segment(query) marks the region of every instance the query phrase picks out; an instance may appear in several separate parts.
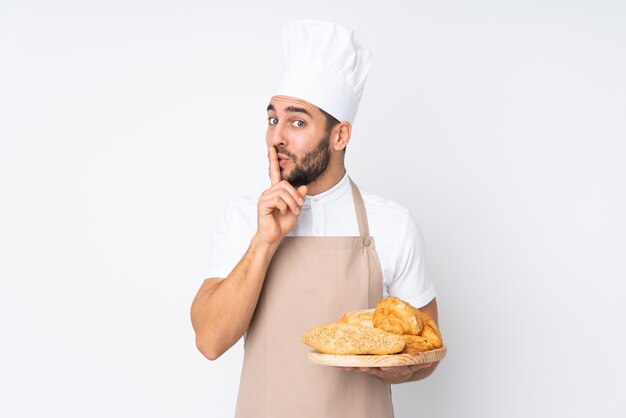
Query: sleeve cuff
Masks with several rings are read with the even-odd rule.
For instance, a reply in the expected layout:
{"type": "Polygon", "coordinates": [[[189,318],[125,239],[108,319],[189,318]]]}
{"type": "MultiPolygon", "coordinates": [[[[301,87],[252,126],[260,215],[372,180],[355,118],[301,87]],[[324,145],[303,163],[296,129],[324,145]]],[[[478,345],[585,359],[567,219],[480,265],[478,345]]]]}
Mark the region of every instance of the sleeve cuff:
{"type": "Polygon", "coordinates": [[[409,303],[414,307],[418,309],[426,305],[432,301],[436,296],[436,292],[434,286],[431,286],[426,292],[418,297],[410,298],[402,297],[402,295],[391,295],[396,296],[409,303]]]}

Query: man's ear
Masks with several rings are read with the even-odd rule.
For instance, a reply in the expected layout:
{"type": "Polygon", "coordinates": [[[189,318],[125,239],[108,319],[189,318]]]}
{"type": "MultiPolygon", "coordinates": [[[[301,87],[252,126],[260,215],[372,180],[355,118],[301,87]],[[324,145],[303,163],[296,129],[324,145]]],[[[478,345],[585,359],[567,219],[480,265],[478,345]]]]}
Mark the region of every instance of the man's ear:
{"type": "Polygon", "coordinates": [[[335,126],[333,129],[335,133],[333,136],[333,140],[332,145],[335,151],[340,151],[346,148],[350,140],[351,134],[351,124],[348,122],[341,122],[340,124],[335,126]]]}

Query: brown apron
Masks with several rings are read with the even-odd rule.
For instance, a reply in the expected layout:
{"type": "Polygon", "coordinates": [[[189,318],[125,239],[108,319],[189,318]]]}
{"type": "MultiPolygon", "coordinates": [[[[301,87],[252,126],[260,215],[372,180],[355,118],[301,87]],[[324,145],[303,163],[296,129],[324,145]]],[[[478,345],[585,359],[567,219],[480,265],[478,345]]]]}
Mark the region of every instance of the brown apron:
{"type": "Polygon", "coordinates": [[[235,418],[393,418],[390,386],[368,374],[312,364],[308,358],[309,347],[300,340],[308,329],[337,320],[346,312],[359,309],[373,308],[382,297],[382,271],[373,240],[370,236],[365,208],[361,195],[355,184],[351,182],[360,236],[316,237],[284,237],[270,264],[255,312],[245,337],[243,365],[235,418]]]}

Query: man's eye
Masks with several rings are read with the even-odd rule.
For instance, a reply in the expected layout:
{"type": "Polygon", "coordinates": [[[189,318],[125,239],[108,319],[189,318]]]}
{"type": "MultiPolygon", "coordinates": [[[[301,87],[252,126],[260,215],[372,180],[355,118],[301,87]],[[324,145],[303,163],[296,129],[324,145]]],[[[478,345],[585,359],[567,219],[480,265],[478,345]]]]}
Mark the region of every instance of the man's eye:
{"type": "Polygon", "coordinates": [[[305,124],[304,122],[300,120],[297,120],[292,123],[292,124],[294,127],[301,128],[305,126],[305,124]]]}
{"type": "Polygon", "coordinates": [[[278,123],[278,119],[274,117],[270,117],[268,120],[269,125],[272,125],[273,126],[277,124],[278,123]]]}

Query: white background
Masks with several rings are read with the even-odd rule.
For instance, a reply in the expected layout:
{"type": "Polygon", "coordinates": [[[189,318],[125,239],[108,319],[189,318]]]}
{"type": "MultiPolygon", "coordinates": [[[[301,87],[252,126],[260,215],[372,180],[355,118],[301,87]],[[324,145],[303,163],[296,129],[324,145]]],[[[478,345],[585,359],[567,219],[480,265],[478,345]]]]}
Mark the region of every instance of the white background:
{"type": "Polygon", "coordinates": [[[361,187],[409,207],[422,227],[428,247],[430,270],[438,288],[440,320],[449,354],[435,375],[424,381],[394,387],[396,417],[620,417],[626,414],[624,298],[626,211],[626,3],[619,1],[311,1],[212,2],[208,1],[0,1],[0,417],[232,417],[243,353],[239,344],[215,362],[206,361],[195,348],[189,317],[190,302],[205,276],[211,233],[225,204],[243,194],[256,195],[268,185],[264,143],[265,109],[282,64],[280,29],[289,19],[312,18],[336,21],[356,30],[372,49],[374,61],[347,155],[348,171],[361,187]]]}

